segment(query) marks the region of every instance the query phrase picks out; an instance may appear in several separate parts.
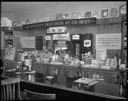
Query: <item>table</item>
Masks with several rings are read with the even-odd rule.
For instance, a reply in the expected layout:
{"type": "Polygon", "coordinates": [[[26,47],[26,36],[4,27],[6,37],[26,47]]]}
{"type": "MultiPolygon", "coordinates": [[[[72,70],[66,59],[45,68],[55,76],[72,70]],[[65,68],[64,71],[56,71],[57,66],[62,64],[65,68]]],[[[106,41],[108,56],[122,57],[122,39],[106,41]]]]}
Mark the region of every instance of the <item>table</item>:
{"type": "Polygon", "coordinates": [[[74,81],[74,84],[75,82],[78,86],[78,89],[82,89],[80,88],[87,86],[85,87],[90,89],[90,91],[94,91],[95,90],[94,87],[95,89],[95,84],[96,84],[100,81],[94,80],[96,79],[85,78],[81,78],[74,81]]]}

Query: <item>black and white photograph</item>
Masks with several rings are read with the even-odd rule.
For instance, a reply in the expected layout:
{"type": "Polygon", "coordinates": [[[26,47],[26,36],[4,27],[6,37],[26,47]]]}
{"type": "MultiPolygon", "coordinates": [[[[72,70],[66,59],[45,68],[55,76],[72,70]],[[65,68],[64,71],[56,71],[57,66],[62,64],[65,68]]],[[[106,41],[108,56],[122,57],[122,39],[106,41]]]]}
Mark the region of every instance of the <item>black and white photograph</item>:
{"type": "Polygon", "coordinates": [[[1,29],[0,38],[0,55],[1,77],[1,94],[0,101],[27,100],[42,100],[73,101],[128,101],[127,97],[128,89],[127,91],[128,83],[127,76],[128,72],[127,65],[128,64],[127,59],[127,1],[60,1],[22,1],[16,2],[18,1],[9,2],[5,1],[1,1],[1,22],[0,31],[1,29]]]}

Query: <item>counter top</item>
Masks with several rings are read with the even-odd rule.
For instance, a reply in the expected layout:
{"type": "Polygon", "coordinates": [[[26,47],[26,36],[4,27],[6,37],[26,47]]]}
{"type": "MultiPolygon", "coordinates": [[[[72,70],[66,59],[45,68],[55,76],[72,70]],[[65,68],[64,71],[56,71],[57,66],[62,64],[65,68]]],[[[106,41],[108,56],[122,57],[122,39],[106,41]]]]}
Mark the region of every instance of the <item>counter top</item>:
{"type": "MultiPolygon", "coordinates": [[[[72,88],[68,88],[68,87],[57,84],[54,85],[53,83],[53,85],[49,84],[48,84],[45,82],[40,82],[42,81],[38,79],[43,79],[40,77],[36,77],[36,72],[35,74],[31,74],[29,75],[25,74],[20,76],[20,77],[21,78],[21,82],[23,82],[37,85],[49,87],[57,89],[66,90],[66,91],[75,92],[82,94],[89,94],[90,95],[103,97],[113,99],[124,99],[126,98],[116,96],[108,95],[100,93],[95,92],[91,92],[77,89],[72,88]],[[30,79],[29,78],[30,75],[32,79],[33,77],[33,79],[34,80],[30,79]]],[[[18,75],[17,77],[17,74],[13,71],[11,71],[7,72],[9,71],[4,71],[1,77],[6,78],[15,78],[19,77],[18,75]]]]}

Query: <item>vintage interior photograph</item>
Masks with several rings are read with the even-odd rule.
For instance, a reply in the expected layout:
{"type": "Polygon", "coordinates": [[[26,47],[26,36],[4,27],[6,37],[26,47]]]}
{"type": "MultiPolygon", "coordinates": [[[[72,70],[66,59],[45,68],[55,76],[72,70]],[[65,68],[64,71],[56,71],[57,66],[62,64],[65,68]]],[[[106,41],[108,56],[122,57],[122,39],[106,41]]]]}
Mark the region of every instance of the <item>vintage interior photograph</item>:
{"type": "Polygon", "coordinates": [[[127,101],[127,96],[128,90],[126,90],[128,81],[127,78],[128,71],[127,66],[127,12],[127,1],[72,1],[68,2],[64,1],[58,2],[60,1],[24,2],[9,2],[1,1],[1,8],[0,45],[1,50],[0,53],[1,81],[1,101],[22,100],[57,100],[59,101],[64,100],[75,101],[73,100],[82,101],[111,101],[115,100],[122,101],[127,101]]]}

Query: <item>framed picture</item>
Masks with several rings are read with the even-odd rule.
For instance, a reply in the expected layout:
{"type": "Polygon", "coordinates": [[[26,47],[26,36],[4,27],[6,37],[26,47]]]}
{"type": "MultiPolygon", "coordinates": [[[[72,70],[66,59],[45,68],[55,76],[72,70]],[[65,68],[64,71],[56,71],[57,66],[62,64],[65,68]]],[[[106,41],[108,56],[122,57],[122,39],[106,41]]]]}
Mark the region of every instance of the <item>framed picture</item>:
{"type": "Polygon", "coordinates": [[[79,40],[80,39],[80,35],[72,35],[72,40],[79,40]]]}
{"type": "Polygon", "coordinates": [[[95,10],[94,11],[93,10],[91,14],[93,14],[91,16],[93,17],[100,18],[100,10],[95,10]]]}
{"type": "Polygon", "coordinates": [[[91,11],[87,11],[89,12],[85,12],[85,18],[91,18],[91,11]]]}
{"type": "Polygon", "coordinates": [[[116,9],[118,8],[111,8],[110,11],[110,17],[116,17],[120,14],[117,14],[120,12],[116,9]]]}
{"type": "Polygon", "coordinates": [[[76,13],[70,13],[71,20],[72,19],[76,19],[76,13]]]}
{"type": "Polygon", "coordinates": [[[120,16],[121,15],[123,15],[127,13],[126,6],[127,5],[121,5],[119,9],[120,16]]]}
{"type": "Polygon", "coordinates": [[[109,10],[108,9],[105,9],[101,10],[101,17],[108,17],[109,10]]]}
{"type": "Polygon", "coordinates": [[[70,19],[70,14],[63,14],[63,19],[70,19]]]}

